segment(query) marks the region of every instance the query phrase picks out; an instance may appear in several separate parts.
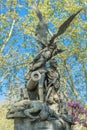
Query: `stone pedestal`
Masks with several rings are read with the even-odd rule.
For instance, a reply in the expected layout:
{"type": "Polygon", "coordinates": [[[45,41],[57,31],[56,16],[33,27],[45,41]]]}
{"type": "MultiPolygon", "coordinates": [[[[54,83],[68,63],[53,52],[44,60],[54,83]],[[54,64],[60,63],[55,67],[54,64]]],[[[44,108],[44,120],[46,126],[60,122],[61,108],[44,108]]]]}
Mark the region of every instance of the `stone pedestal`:
{"type": "Polygon", "coordinates": [[[72,116],[67,114],[68,113],[62,114],[61,115],[57,112],[56,111],[56,104],[53,106],[52,104],[52,108],[48,106],[47,105],[47,104],[42,102],[38,100],[34,101],[28,100],[24,100],[17,102],[12,106],[11,107],[7,113],[6,118],[9,119],[14,119],[14,130],[71,130],[71,126],[73,123],[72,116]]]}
{"type": "Polygon", "coordinates": [[[23,119],[18,119],[18,118],[14,120],[14,130],[63,130],[67,129],[63,127],[61,123],[60,121],[59,123],[59,120],[43,121],[33,122],[29,122],[31,121],[27,118],[23,119]]]}

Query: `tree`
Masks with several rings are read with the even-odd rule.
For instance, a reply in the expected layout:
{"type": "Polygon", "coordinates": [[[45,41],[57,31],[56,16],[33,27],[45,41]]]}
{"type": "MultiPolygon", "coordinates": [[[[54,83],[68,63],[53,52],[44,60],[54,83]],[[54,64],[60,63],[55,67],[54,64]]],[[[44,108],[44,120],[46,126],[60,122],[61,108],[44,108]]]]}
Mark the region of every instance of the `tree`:
{"type": "MultiPolygon", "coordinates": [[[[24,85],[24,76],[23,76],[25,72],[27,67],[29,67],[29,63],[32,61],[32,57],[34,57],[36,51],[38,51],[38,44],[37,39],[35,35],[35,29],[38,23],[38,19],[34,8],[31,0],[22,1],[24,0],[18,1],[14,0],[6,1],[3,0],[1,3],[2,8],[1,13],[1,34],[2,34],[0,47],[1,45],[0,54],[0,68],[1,74],[0,72],[1,81],[0,79],[1,84],[0,87],[4,88],[6,85],[6,88],[2,90],[8,90],[12,85],[14,90],[18,85],[24,85]]],[[[83,95],[83,101],[86,99],[87,85],[86,78],[87,80],[87,70],[86,66],[87,64],[86,51],[87,53],[86,46],[87,48],[86,41],[86,28],[87,24],[86,19],[86,10],[84,9],[75,19],[64,34],[57,38],[55,42],[56,42],[59,49],[64,48],[62,49],[66,49],[66,51],[59,55],[58,53],[58,64],[59,64],[58,68],[61,72],[61,85],[63,89],[68,91],[68,96],[73,96],[71,97],[77,98],[77,94],[81,100],[82,98],[79,94],[83,95]],[[79,69],[77,73],[77,68],[81,68],[81,72],[79,69]],[[82,93],[82,92],[83,87],[84,88],[84,92],[82,93]]],[[[48,0],[41,1],[37,0],[38,8],[39,8],[46,20],[46,22],[49,28],[48,32],[49,32],[48,40],[49,38],[53,36],[53,33],[57,31],[58,27],[72,14],[80,9],[85,6],[85,0],[79,0],[77,1],[73,0],[72,2],[69,0],[63,0],[61,3],[61,0],[58,1],[48,0]]]]}

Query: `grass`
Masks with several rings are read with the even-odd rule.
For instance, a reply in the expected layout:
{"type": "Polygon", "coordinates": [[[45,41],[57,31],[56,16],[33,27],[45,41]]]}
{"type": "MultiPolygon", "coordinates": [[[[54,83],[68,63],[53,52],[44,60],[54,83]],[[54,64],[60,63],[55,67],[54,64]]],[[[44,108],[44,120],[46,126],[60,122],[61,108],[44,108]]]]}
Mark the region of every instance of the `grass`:
{"type": "Polygon", "coordinates": [[[87,128],[83,128],[83,130],[87,130],[87,128]]]}
{"type": "Polygon", "coordinates": [[[2,104],[1,102],[0,105],[0,130],[14,130],[14,123],[13,122],[15,121],[11,120],[8,120],[6,119],[7,107],[3,105],[2,104]]]}

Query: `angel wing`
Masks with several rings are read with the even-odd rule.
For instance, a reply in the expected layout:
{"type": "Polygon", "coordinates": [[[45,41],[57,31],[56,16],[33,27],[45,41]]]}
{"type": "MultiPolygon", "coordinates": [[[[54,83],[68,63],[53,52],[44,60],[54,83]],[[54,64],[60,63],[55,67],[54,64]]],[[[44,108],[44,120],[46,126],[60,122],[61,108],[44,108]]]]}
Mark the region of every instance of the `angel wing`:
{"type": "Polygon", "coordinates": [[[40,11],[35,3],[33,3],[33,8],[36,12],[37,16],[39,20],[39,22],[36,28],[36,34],[35,35],[40,43],[45,47],[47,43],[48,27],[47,23],[45,19],[42,15],[41,11],[40,11]]]}
{"type": "Polygon", "coordinates": [[[79,14],[82,9],[80,9],[80,10],[73,14],[62,24],[60,26],[58,29],[57,33],[56,33],[51,37],[50,42],[51,43],[53,43],[55,39],[56,38],[65,32],[67,28],[68,28],[70,24],[77,15],[78,14],[79,14]]]}

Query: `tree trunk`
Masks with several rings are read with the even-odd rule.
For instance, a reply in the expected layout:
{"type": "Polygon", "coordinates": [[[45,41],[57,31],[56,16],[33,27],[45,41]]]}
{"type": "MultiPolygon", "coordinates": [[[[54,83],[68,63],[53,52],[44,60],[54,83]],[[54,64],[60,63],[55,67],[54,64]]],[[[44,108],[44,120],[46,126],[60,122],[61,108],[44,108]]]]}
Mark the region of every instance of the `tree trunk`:
{"type": "Polygon", "coordinates": [[[71,88],[73,92],[76,97],[77,100],[78,94],[76,91],[73,78],[70,71],[69,67],[66,62],[65,60],[64,62],[64,66],[66,69],[69,76],[69,78],[71,82],[71,88]]]}

